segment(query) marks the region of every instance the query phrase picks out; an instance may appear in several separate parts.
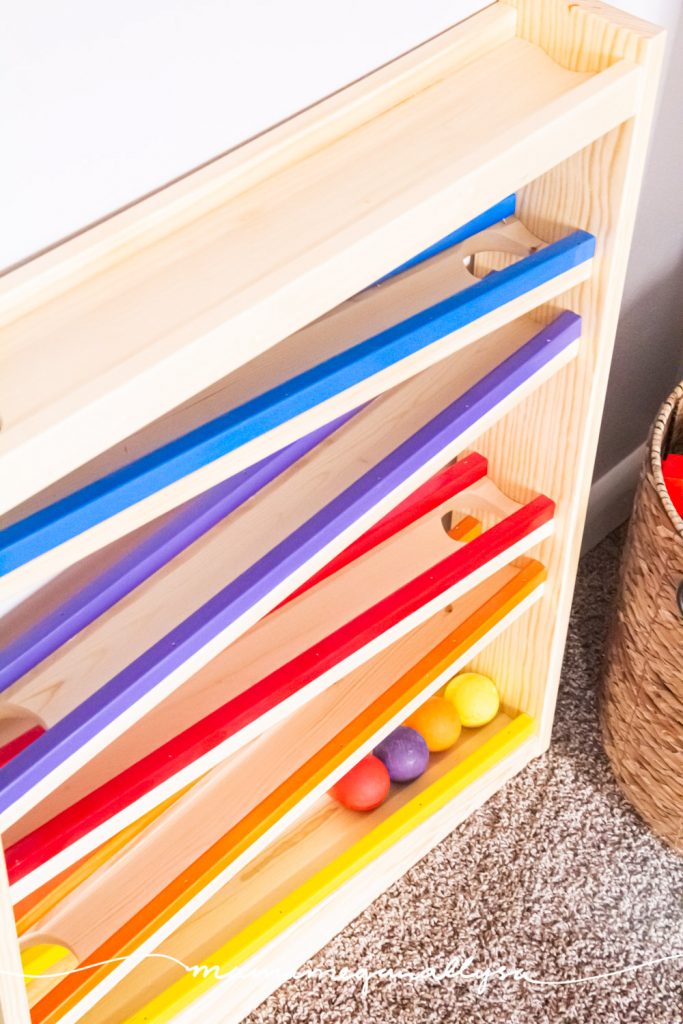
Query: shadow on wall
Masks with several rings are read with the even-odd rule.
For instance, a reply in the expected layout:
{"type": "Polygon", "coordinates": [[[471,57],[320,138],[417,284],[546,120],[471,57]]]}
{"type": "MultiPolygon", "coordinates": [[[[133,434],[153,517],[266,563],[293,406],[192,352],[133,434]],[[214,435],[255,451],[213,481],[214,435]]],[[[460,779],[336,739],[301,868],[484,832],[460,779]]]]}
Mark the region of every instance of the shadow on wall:
{"type": "MultiPolygon", "coordinates": [[[[630,293],[626,298],[620,317],[596,465],[595,478],[599,477],[628,456],[645,441],[658,408],[678,381],[683,371],[683,218],[678,228],[679,258],[665,269],[659,269],[634,298],[630,293]]],[[[632,260],[647,264],[649,252],[634,250],[632,260]]]]}
{"type": "Polygon", "coordinates": [[[683,18],[679,17],[678,29],[669,43],[668,66],[663,79],[658,110],[647,162],[632,245],[595,469],[594,479],[600,478],[624,460],[644,442],[658,407],[683,374],[683,190],[679,181],[683,164],[683,133],[680,122],[683,105],[683,18]]]}

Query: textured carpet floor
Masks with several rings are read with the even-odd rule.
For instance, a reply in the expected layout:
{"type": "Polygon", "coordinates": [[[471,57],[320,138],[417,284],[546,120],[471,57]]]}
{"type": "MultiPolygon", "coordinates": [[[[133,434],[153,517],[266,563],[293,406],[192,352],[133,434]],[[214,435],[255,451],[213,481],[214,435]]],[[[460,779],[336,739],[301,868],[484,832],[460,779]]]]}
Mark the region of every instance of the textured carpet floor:
{"type": "Polygon", "coordinates": [[[601,749],[597,725],[596,700],[605,631],[615,579],[620,537],[614,534],[583,559],[576,592],[552,746],[548,754],[531,765],[356,919],[305,967],[339,972],[343,968],[443,969],[453,957],[474,957],[470,969],[502,966],[519,969],[542,985],[523,980],[491,980],[483,992],[479,983],[456,978],[435,981],[370,979],[366,991],[359,980],[301,977],[286,984],[249,1017],[250,1024],[368,1022],[471,1022],[475,1024],[681,1024],[683,1020],[683,957],[598,980],[568,983],[683,952],[683,861],[651,835],[619,793],[601,749]]]}

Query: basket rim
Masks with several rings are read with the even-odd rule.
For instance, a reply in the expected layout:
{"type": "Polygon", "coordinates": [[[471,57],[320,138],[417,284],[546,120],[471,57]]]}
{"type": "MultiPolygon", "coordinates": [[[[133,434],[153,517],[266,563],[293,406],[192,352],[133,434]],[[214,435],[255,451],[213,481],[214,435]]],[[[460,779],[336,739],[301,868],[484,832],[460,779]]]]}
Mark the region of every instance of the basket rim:
{"type": "Polygon", "coordinates": [[[683,519],[677,511],[671,500],[663,475],[661,453],[664,434],[669,424],[672,415],[679,402],[683,401],[683,380],[674,389],[661,406],[658,413],[654,425],[649,450],[649,457],[650,467],[656,491],[665,510],[678,534],[683,538],[683,519]]]}

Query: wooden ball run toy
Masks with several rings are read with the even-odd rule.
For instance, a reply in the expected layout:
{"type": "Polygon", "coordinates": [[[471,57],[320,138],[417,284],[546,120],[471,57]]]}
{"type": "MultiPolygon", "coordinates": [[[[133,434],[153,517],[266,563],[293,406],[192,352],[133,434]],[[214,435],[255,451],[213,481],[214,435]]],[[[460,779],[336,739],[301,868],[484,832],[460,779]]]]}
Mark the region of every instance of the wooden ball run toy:
{"type": "Polygon", "coordinates": [[[414,729],[423,736],[430,753],[447,750],[455,744],[461,733],[461,722],[452,702],[443,697],[435,696],[430,698],[406,720],[405,725],[414,729]]]}
{"type": "Polygon", "coordinates": [[[455,676],[447,685],[444,692],[444,698],[452,703],[463,725],[468,728],[475,728],[483,726],[492,720],[498,712],[500,704],[500,698],[494,682],[487,676],[474,672],[467,672],[455,676]]]}
{"type": "Polygon", "coordinates": [[[323,944],[548,746],[596,432],[605,393],[622,281],[665,39],[654,29],[592,0],[503,0],[183,178],[5,274],[3,281],[0,590],[7,657],[0,674],[5,721],[0,748],[0,818],[6,855],[0,874],[0,1017],[16,1024],[184,1024],[225,1019],[238,1024],[323,944]],[[504,707],[480,729],[467,720],[452,748],[435,752],[409,716],[461,672],[496,666],[504,707]],[[429,763],[415,782],[390,784],[384,802],[367,812],[353,812],[326,794],[401,726],[423,740],[429,763]],[[396,524],[395,511],[437,473],[465,462],[481,443],[492,468],[484,474],[396,524]],[[548,555],[548,570],[528,558],[536,549],[548,555]]]}

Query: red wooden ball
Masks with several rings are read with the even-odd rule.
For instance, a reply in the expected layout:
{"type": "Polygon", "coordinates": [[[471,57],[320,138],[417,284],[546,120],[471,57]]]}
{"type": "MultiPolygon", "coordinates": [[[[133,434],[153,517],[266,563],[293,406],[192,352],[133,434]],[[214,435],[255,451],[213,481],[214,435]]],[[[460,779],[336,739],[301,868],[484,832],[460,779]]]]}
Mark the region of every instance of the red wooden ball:
{"type": "Polygon", "coordinates": [[[368,755],[356,765],[331,788],[330,795],[345,807],[355,811],[369,811],[379,806],[387,796],[390,786],[390,779],[388,771],[384,764],[375,755],[368,755]]]}

